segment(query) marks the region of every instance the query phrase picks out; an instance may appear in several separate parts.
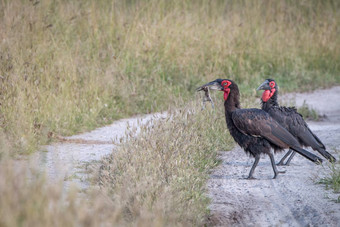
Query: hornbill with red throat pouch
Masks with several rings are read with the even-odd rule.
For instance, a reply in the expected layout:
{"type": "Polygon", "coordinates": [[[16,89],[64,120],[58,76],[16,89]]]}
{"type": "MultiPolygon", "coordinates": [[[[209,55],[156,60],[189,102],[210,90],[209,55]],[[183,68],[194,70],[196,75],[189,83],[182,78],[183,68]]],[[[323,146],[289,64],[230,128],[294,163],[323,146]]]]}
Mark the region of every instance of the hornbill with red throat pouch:
{"type": "Polygon", "coordinates": [[[224,96],[225,116],[228,129],[231,135],[238,144],[248,153],[249,153],[255,157],[254,163],[249,173],[248,179],[253,179],[253,173],[259,161],[261,154],[267,154],[269,155],[274,173],[274,179],[277,177],[278,173],[283,173],[277,170],[274,158],[270,148],[273,148],[275,152],[286,148],[290,148],[296,151],[303,156],[317,164],[322,162],[322,159],[315,155],[301,148],[297,140],[285,129],[266,112],[260,109],[253,108],[249,109],[241,109],[240,106],[239,95],[240,97],[238,86],[234,81],[227,79],[217,79],[198,88],[197,91],[201,91],[209,87],[213,90],[219,90],[224,92],[224,96]]]}
{"type": "MultiPolygon", "coordinates": [[[[278,102],[278,87],[276,82],[272,79],[266,79],[256,90],[264,90],[261,100],[262,110],[266,111],[273,118],[282,126],[287,130],[297,139],[301,146],[310,147],[317,151],[328,160],[332,162],[337,160],[330,153],[325,150],[325,146],[319,138],[313,133],[304,120],[301,114],[298,113],[295,107],[288,107],[280,106],[278,102]]],[[[289,165],[290,162],[296,153],[290,149],[277,165],[289,165]],[[286,163],[284,164],[284,160],[291,154],[286,163]]]]}

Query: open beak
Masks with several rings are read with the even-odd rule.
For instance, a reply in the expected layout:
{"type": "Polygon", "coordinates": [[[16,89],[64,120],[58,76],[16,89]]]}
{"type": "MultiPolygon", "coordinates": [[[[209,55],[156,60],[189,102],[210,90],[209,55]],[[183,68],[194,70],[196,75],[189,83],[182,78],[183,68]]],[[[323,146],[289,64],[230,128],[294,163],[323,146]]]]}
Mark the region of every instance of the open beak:
{"type": "Polygon", "coordinates": [[[267,80],[261,84],[256,90],[270,90],[271,88],[269,85],[268,81],[267,80]]]}
{"type": "Polygon", "coordinates": [[[220,83],[216,81],[212,81],[197,88],[196,91],[206,90],[208,86],[210,88],[208,89],[214,90],[218,90],[223,91],[224,88],[223,87],[220,83]]]}

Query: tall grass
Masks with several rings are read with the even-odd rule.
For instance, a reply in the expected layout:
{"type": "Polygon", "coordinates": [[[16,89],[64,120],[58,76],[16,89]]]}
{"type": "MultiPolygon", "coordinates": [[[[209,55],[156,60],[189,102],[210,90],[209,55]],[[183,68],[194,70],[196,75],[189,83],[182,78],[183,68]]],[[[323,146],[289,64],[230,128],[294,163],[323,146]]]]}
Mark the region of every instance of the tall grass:
{"type": "Polygon", "coordinates": [[[92,128],[119,118],[139,113],[147,113],[166,109],[170,105],[175,105],[179,99],[191,99],[195,87],[201,83],[219,77],[229,77],[239,82],[243,93],[252,94],[256,85],[269,75],[275,78],[285,90],[307,90],[312,88],[328,86],[340,82],[339,71],[339,2],[330,0],[298,1],[193,1],[189,0],[181,1],[154,0],[144,1],[93,1],[89,0],[67,1],[40,1],[0,0],[0,26],[1,126],[12,142],[14,148],[22,152],[29,152],[35,150],[37,144],[48,142],[47,133],[51,132],[66,135],[92,128]]]}
{"type": "Polygon", "coordinates": [[[35,226],[39,227],[46,226],[112,226],[112,224],[119,224],[118,217],[120,212],[114,209],[110,201],[103,193],[93,192],[87,194],[87,198],[79,197],[79,191],[75,188],[67,193],[63,192],[63,186],[62,181],[51,184],[47,181],[45,177],[37,172],[32,171],[24,167],[16,165],[11,161],[0,161],[0,191],[1,195],[0,204],[0,226],[6,227],[17,226],[35,226]]]}
{"type": "Polygon", "coordinates": [[[134,136],[134,130],[130,130],[129,139],[119,147],[115,153],[103,160],[98,171],[94,172],[95,182],[100,185],[100,189],[79,196],[78,191],[63,192],[63,186],[62,181],[53,183],[47,181],[43,175],[16,164],[7,159],[0,160],[0,226],[136,226],[172,226],[203,225],[209,212],[207,208],[209,201],[206,195],[205,182],[211,168],[217,165],[216,151],[230,149],[233,143],[228,133],[224,122],[222,105],[216,110],[207,109],[201,112],[200,105],[196,103],[174,112],[169,111],[169,117],[158,121],[142,128],[138,137],[134,136]]]}
{"type": "Polygon", "coordinates": [[[184,110],[150,128],[143,128],[140,137],[132,139],[120,147],[117,153],[104,161],[98,176],[103,191],[87,200],[78,200],[75,195],[63,198],[61,188],[47,185],[42,177],[34,175],[27,181],[26,169],[15,168],[7,158],[17,152],[33,152],[39,144],[48,142],[48,132],[66,135],[85,130],[110,122],[115,119],[136,114],[165,110],[170,106],[181,109],[187,101],[195,98],[194,89],[202,83],[220,77],[232,78],[239,83],[243,97],[254,96],[256,86],[270,75],[276,79],[284,91],[306,90],[340,83],[339,4],[336,0],[288,1],[238,1],[174,0],[110,1],[106,0],[44,1],[0,0],[0,146],[0,225],[44,226],[105,225],[202,225],[208,212],[206,208],[208,201],[204,193],[204,183],[210,168],[217,164],[216,150],[230,148],[232,142],[226,131],[222,110],[213,114],[209,111],[201,112],[188,104],[191,111],[184,110]]]}
{"type": "Polygon", "coordinates": [[[223,105],[217,110],[210,110],[201,111],[197,104],[198,108],[188,107],[170,114],[167,118],[142,128],[139,136],[131,138],[109,157],[104,159],[98,172],[97,182],[108,191],[113,202],[122,212],[122,218],[127,224],[138,225],[142,223],[161,223],[165,225],[199,226],[203,224],[208,214],[207,208],[209,201],[206,195],[205,182],[209,175],[209,170],[218,164],[216,157],[217,151],[231,149],[233,143],[225,125],[223,105]]]}
{"type": "Polygon", "coordinates": [[[117,218],[118,211],[114,210],[107,197],[101,192],[95,191],[87,193],[85,197],[79,197],[78,190],[73,188],[67,192],[63,191],[63,183],[61,178],[60,181],[52,182],[46,178],[46,176],[34,167],[30,168],[31,166],[15,161],[9,157],[13,149],[10,145],[4,133],[0,132],[0,147],[1,151],[0,164],[0,226],[4,227],[17,226],[87,226],[110,225],[110,223],[118,223],[117,218]]]}

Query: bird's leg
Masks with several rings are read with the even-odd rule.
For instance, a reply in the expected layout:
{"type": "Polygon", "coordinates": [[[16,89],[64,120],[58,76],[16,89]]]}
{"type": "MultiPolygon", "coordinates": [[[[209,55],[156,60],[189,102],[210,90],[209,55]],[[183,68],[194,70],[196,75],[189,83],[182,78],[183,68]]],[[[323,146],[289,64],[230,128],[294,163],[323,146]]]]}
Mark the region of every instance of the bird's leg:
{"type": "Polygon", "coordinates": [[[274,173],[274,175],[273,179],[275,179],[279,173],[284,173],[287,171],[278,171],[275,163],[274,157],[272,153],[269,153],[269,155],[271,162],[274,173]]]}
{"type": "Polygon", "coordinates": [[[293,152],[287,161],[285,165],[289,166],[290,163],[294,156],[295,156],[296,152],[293,152]]]}
{"type": "Polygon", "coordinates": [[[247,179],[255,179],[253,176],[254,171],[256,167],[258,164],[260,157],[259,153],[258,155],[255,156],[255,160],[251,169],[249,173],[249,177],[248,175],[247,179]]]}
{"type": "Polygon", "coordinates": [[[290,148],[289,150],[279,162],[279,163],[276,164],[279,166],[288,165],[286,164],[288,163],[284,164],[285,159],[292,153],[292,151],[290,148]]]}

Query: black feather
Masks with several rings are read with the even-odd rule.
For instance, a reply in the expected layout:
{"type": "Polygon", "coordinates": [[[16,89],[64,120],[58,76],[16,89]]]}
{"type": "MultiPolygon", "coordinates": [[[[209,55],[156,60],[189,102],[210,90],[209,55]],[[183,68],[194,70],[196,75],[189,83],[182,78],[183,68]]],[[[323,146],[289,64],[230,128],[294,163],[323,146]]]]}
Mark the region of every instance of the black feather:
{"type": "MultiPolygon", "coordinates": [[[[278,96],[278,87],[275,82],[275,92],[269,100],[265,102],[262,99],[262,109],[267,112],[268,112],[271,117],[275,119],[278,123],[291,133],[299,142],[300,146],[311,147],[316,150],[327,159],[330,161],[335,161],[336,159],[330,153],[325,150],[325,146],[319,138],[313,133],[304,120],[301,114],[298,113],[295,107],[288,107],[280,106],[277,100],[278,96]]],[[[271,79],[267,79],[268,83],[272,81],[276,82],[271,79]]]]}
{"type": "MultiPolygon", "coordinates": [[[[228,98],[224,101],[225,111],[225,116],[228,129],[231,135],[238,144],[248,153],[249,153],[255,157],[255,161],[251,170],[248,178],[252,178],[252,176],[261,154],[268,154],[271,159],[273,169],[275,174],[274,179],[279,172],[276,168],[275,162],[271,151],[272,147],[276,151],[280,151],[286,148],[292,147],[296,151],[310,160],[318,163],[323,161],[321,159],[307,151],[300,148],[299,143],[290,133],[277,122],[266,112],[260,109],[240,109],[239,92],[237,84],[231,80],[227,80],[231,83],[229,86],[224,83],[224,89],[230,90],[230,92],[224,96],[228,98]]],[[[221,82],[225,80],[220,80],[221,82]]]]}

